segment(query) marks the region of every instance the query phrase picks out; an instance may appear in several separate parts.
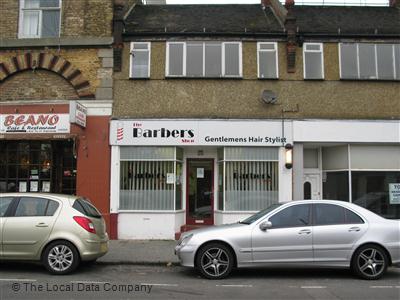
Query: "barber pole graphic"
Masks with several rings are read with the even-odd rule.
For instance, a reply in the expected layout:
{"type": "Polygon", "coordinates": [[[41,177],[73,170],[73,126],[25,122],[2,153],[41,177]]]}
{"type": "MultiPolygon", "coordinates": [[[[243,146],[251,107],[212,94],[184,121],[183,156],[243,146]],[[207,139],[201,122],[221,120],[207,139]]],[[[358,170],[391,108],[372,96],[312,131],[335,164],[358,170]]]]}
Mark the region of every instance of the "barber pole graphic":
{"type": "Polygon", "coordinates": [[[124,131],[123,126],[120,122],[118,125],[117,132],[117,141],[119,141],[123,140],[124,135],[124,131]]]}

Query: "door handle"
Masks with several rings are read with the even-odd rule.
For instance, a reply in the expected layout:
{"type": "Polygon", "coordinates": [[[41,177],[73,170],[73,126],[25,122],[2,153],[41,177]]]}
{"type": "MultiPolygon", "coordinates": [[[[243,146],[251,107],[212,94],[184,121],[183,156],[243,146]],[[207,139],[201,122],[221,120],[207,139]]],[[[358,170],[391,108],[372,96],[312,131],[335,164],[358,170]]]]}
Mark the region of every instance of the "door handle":
{"type": "Polygon", "coordinates": [[[35,226],[38,227],[48,227],[48,224],[42,222],[40,223],[39,223],[35,226]]]}
{"type": "Polygon", "coordinates": [[[360,227],[351,227],[351,229],[350,227],[348,231],[351,232],[357,232],[361,230],[360,227]]]}
{"type": "Polygon", "coordinates": [[[297,233],[300,234],[310,234],[311,232],[311,230],[309,229],[305,229],[301,230],[297,233]]]}

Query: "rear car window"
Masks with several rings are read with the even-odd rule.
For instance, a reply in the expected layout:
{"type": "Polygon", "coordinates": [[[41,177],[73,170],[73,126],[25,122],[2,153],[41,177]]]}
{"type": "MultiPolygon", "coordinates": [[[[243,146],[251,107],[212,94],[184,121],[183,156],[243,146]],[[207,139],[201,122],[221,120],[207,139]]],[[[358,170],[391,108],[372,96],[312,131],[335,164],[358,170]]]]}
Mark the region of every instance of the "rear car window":
{"type": "Polygon", "coordinates": [[[5,214],[9,206],[13,199],[12,197],[1,197],[0,200],[0,217],[3,217],[5,214]]]}
{"type": "Polygon", "coordinates": [[[42,198],[32,197],[22,197],[20,200],[16,209],[15,215],[16,217],[43,216],[53,216],[59,206],[58,202],[42,198]]]}
{"type": "Polygon", "coordinates": [[[97,218],[101,218],[101,215],[97,209],[85,199],[81,198],[80,198],[76,200],[75,201],[72,207],[86,216],[91,217],[97,218]]]}

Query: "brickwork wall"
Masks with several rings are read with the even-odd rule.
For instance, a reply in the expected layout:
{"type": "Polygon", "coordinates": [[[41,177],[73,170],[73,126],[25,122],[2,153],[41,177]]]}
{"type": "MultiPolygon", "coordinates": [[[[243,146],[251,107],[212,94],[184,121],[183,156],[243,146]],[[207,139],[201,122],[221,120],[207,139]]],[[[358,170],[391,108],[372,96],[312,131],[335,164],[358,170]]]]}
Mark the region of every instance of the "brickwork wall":
{"type": "Polygon", "coordinates": [[[44,70],[35,70],[37,71],[27,70],[16,74],[7,79],[3,84],[0,84],[0,101],[34,100],[65,100],[80,99],[72,85],[59,75],[50,71],[44,70]]]}
{"type": "MultiPolygon", "coordinates": [[[[113,0],[62,0],[61,17],[61,37],[76,37],[80,36],[101,37],[112,36],[113,0]]],[[[0,38],[18,38],[19,6],[20,0],[0,0],[0,10],[1,14],[0,21],[0,38]]]]}

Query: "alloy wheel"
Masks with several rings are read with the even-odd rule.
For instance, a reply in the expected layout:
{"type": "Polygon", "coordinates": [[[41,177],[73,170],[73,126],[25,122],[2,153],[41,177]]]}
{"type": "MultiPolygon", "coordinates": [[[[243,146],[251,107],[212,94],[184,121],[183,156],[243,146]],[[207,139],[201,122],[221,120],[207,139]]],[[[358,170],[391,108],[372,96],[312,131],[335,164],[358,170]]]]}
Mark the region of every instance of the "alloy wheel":
{"type": "Polygon", "coordinates": [[[369,277],[376,277],[380,275],[385,269],[385,257],[383,253],[379,250],[375,248],[367,248],[360,252],[357,258],[357,266],[359,270],[364,276],[369,277]]]}
{"type": "Polygon", "coordinates": [[[71,249],[66,245],[56,245],[49,251],[48,258],[48,264],[54,271],[61,272],[68,270],[72,265],[74,261],[74,255],[71,249]]]}
{"type": "Polygon", "coordinates": [[[218,248],[211,248],[204,252],[201,258],[201,267],[205,273],[211,277],[220,277],[224,275],[227,271],[229,267],[230,263],[229,255],[224,249],[218,248]]]}

